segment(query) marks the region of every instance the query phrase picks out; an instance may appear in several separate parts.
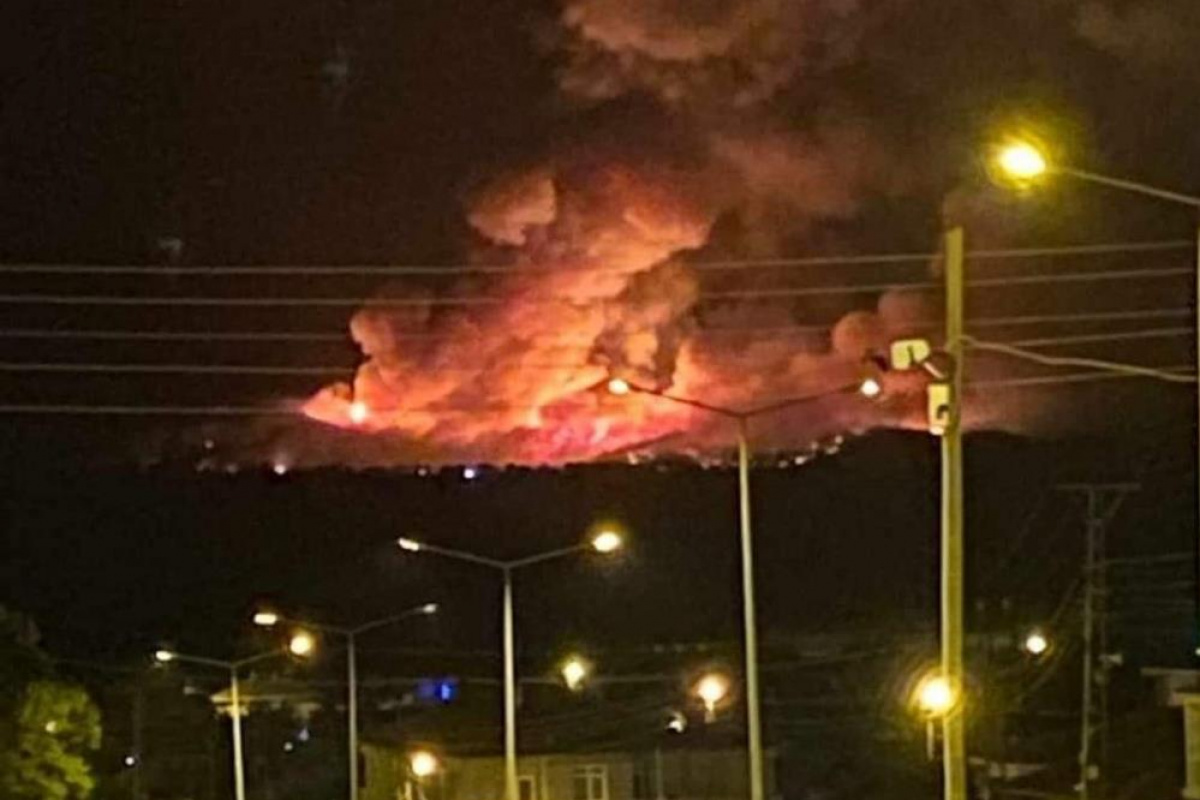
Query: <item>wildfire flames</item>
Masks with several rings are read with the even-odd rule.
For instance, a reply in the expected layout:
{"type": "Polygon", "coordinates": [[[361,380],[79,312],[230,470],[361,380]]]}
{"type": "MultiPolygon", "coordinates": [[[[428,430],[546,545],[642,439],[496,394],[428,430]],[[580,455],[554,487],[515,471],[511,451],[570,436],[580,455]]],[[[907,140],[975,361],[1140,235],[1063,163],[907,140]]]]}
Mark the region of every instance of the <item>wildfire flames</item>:
{"type": "MultiPolygon", "coordinates": [[[[437,295],[420,286],[393,285],[353,317],[351,331],[365,358],[352,383],[327,386],[308,401],[304,412],[314,420],[367,433],[393,433],[430,459],[472,457],[518,463],[555,463],[592,458],[690,431],[703,442],[715,423],[705,412],[643,394],[614,398],[603,388],[612,375],[719,406],[746,409],[779,399],[833,390],[857,379],[861,357],[920,314],[919,304],[894,295],[875,313],[848,314],[826,337],[763,337],[757,328],[791,321],[790,307],[709,302],[703,295],[707,281],[681,259],[707,243],[719,209],[703,201],[707,190],[692,175],[661,168],[607,162],[554,170],[540,169],[496,182],[478,196],[468,219],[485,244],[480,259],[507,266],[498,276],[465,278],[437,295]]],[[[858,401],[842,402],[791,427],[813,433],[863,421],[877,410],[858,401]]]]}

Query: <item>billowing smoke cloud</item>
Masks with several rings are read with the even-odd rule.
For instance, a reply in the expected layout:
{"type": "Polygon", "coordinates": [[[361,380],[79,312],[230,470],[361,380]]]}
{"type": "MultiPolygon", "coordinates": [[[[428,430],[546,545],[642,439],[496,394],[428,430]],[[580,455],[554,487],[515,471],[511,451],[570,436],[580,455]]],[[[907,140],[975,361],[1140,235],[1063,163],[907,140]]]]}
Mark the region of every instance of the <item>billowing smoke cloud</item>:
{"type": "MultiPolygon", "coordinates": [[[[467,217],[481,240],[479,261],[504,268],[498,274],[470,275],[441,293],[397,283],[355,316],[350,328],[366,359],[351,385],[331,385],[306,404],[308,416],[328,424],[396,435],[424,460],[485,460],[522,463],[554,463],[596,457],[671,437],[677,447],[685,432],[694,447],[726,438],[703,412],[644,395],[613,399],[603,388],[610,375],[734,408],[748,408],[791,396],[828,392],[854,382],[864,353],[882,346],[891,334],[925,316],[916,297],[888,296],[878,311],[848,315],[826,336],[763,336],[756,328],[794,324],[796,309],[787,304],[752,304],[706,297],[722,286],[688,265],[708,242],[718,219],[736,206],[791,212],[798,228],[818,218],[844,216],[854,209],[853,187],[833,182],[819,150],[787,137],[718,138],[703,161],[685,168],[662,161],[568,158],[495,180],[472,199],[467,217]],[[356,420],[356,402],[370,413],[356,420]]],[[[827,410],[814,424],[799,425],[801,440],[851,423],[827,410]]],[[[874,409],[859,404],[856,424],[874,409]]]]}
{"type": "Polygon", "coordinates": [[[475,237],[471,258],[485,269],[455,273],[452,281],[393,284],[353,317],[350,331],[365,357],[352,383],[328,386],[304,405],[308,417],[372,440],[372,459],[442,462],[563,463],[647,448],[677,452],[699,451],[728,444],[728,429],[719,417],[642,393],[614,399],[603,388],[610,375],[729,409],[748,409],[799,396],[826,395],[825,399],[759,423],[764,448],[802,448],[819,436],[878,424],[923,424],[921,380],[893,378],[896,401],[884,407],[840,391],[859,380],[864,356],[937,317],[926,296],[903,292],[832,298],[746,299],[744,291],[839,281],[839,275],[773,269],[730,272],[701,268],[715,259],[794,252],[827,227],[855,219],[866,195],[894,192],[906,182],[902,160],[889,155],[852,113],[815,108],[800,122],[782,117],[774,100],[800,80],[840,66],[853,54],[858,3],[851,0],[567,0],[556,36],[563,64],[559,85],[566,96],[597,102],[628,96],[652,97],[672,135],[659,137],[650,125],[577,143],[490,181],[468,198],[466,216],[475,237]]]}
{"type": "Polygon", "coordinates": [[[825,0],[821,2],[798,2],[787,0],[569,0],[561,17],[569,60],[562,77],[564,92],[586,98],[605,99],[639,91],[649,91],[668,103],[710,103],[717,99],[739,108],[767,99],[786,87],[801,70],[815,62],[826,63],[849,52],[847,19],[857,10],[857,0],[825,0]]]}
{"type": "Polygon", "coordinates": [[[1163,69],[1185,68],[1172,76],[1177,80],[1197,81],[1195,68],[1196,46],[1200,39],[1200,6],[1188,0],[1153,0],[1137,3],[1109,3],[1089,0],[1080,4],[1075,24],[1079,35],[1098,48],[1131,63],[1150,68],[1163,69]]]}

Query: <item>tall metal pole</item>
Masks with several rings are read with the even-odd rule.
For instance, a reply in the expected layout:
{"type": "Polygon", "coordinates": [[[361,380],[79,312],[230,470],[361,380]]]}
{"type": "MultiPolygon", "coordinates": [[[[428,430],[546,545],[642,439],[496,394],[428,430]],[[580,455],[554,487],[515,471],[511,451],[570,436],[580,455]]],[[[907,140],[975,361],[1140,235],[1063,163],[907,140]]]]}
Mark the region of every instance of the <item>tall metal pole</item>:
{"type": "Polygon", "coordinates": [[[1078,760],[1080,777],[1078,787],[1080,800],[1088,800],[1090,793],[1093,694],[1095,649],[1094,644],[1094,628],[1096,595],[1095,576],[1097,565],[1097,548],[1099,533],[1103,524],[1100,518],[1096,491],[1092,489],[1087,492],[1087,533],[1083,611],[1083,637],[1080,746],[1078,760]]]}
{"type": "Polygon", "coordinates": [[[132,752],[135,759],[132,767],[131,780],[131,796],[133,800],[143,800],[143,791],[142,772],[145,758],[143,729],[144,725],[144,709],[145,703],[144,690],[145,678],[139,674],[134,691],[132,709],[132,752]]]}
{"type": "Polygon", "coordinates": [[[240,688],[237,669],[235,665],[230,669],[231,687],[231,705],[230,710],[232,721],[232,731],[234,758],[235,800],[245,800],[245,787],[243,753],[240,688]]]}
{"type": "Polygon", "coordinates": [[[358,725],[356,638],[352,630],[347,635],[348,706],[348,759],[349,796],[350,800],[358,800],[358,725]]]}
{"type": "Polygon", "coordinates": [[[505,567],[503,571],[503,645],[504,667],[504,727],[505,749],[505,800],[519,800],[517,765],[516,720],[516,691],[512,572],[511,568],[505,567]]]}
{"type": "Polygon", "coordinates": [[[765,800],[764,770],[759,683],[751,513],[749,471],[748,418],[740,415],[737,419],[738,427],[738,458],[741,549],[742,560],[746,699],[748,733],[750,800],[765,800]]]}
{"type": "Polygon", "coordinates": [[[963,615],[964,581],[963,449],[961,423],[961,410],[964,362],[963,334],[964,318],[964,230],[956,227],[945,234],[946,323],[945,346],[952,363],[949,415],[942,440],[942,671],[959,696],[959,702],[943,719],[944,759],[944,790],[946,800],[966,800],[967,771],[965,745],[964,693],[963,666],[964,632],[963,615]]]}

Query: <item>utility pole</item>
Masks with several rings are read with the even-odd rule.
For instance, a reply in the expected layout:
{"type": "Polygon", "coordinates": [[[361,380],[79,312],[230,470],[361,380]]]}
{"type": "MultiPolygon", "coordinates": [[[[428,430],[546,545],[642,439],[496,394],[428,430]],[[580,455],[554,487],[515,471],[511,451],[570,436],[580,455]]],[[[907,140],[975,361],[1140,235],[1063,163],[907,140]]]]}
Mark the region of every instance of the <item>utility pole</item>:
{"type": "Polygon", "coordinates": [[[941,625],[943,674],[960,700],[943,718],[944,762],[944,791],[946,800],[966,800],[967,772],[965,744],[965,705],[963,672],[964,630],[963,618],[964,579],[963,449],[961,423],[961,410],[964,362],[963,334],[964,320],[964,231],[960,226],[945,233],[944,257],[946,298],[945,347],[951,361],[948,413],[942,439],[942,598],[941,625]]]}
{"type": "Polygon", "coordinates": [[[1101,765],[1094,764],[1093,745],[1098,732],[1103,743],[1107,737],[1107,680],[1106,676],[1097,697],[1098,676],[1107,668],[1107,572],[1105,564],[1107,529],[1128,493],[1139,491],[1138,484],[1118,484],[1074,484],[1057,487],[1062,491],[1082,496],[1085,503],[1085,525],[1086,535],[1082,621],[1081,707],[1078,792],[1080,800],[1103,796],[1103,778],[1102,769],[1106,747],[1101,746],[1101,765]],[[1099,716],[1099,724],[1093,720],[1099,716]]]}
{"type": "Polygon", "coordinates": [[[136,683],[133,689],[132,708],[132,756],[134,760],[131,766],[131,794],[132,800],[143,800],[143,788],[142,771],[144,766],[145,752],[143,729],[144,719],[144,699],[145,679],[144,675],[139,674],[136,679],[136,683]]]}

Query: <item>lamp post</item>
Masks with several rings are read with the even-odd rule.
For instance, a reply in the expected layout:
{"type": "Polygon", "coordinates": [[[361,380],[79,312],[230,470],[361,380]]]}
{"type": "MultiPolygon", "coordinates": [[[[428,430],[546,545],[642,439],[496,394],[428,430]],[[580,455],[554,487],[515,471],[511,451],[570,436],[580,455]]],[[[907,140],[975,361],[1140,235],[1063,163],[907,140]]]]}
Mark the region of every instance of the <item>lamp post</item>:
{"type": "MultiPolygon", "coordinates": [[[[1196,319],[1196,340],[1197,370],[1200,375],[1200,196],[1188,195],[1137,182],[1079,169],[1053,161],[1032,141],[1013,140],[998,148],[995,154],[995,163],[1002,175],[1010,181],[1022,185],[1031,185],[1048,175],[1061,175],[1094,184],[1190,208],[1197,214],[1195,233],[1196,299],[1198,312],[1196,319]]],[[[1087,744],[1090,733],[1085,724],[1084,745],[1080,758],[1080,797],[1087,799],[1092,765],[1088,763],[1087,744]]],[[[1197,428],[1197,458],[1200,465],[1200,427],[1197,428]]],[[[1200,421],[1200,389],[1197,393],[1197,414],[1200,421]]],[[[1198,483],[1197,502],[1200,503],[1200,483],[1198,483]]],[[[1196,478],[1200,482],[1200,468],[1196,478]]],[[[1200,541],[1200,527],[1196,537],[1200,541]]]]}
{"type": "Polygon", "coordinates": [[[751,800],[765,800],[765,788],[759,682],[749,467],[749,424],[752,419],[849,391],[858,391],[869,397],[877,396],[882,388],[874,377],[869,377],[861,382],[817,394],[793,398],[746,410],[732,409],[638,385],[621,377],[614,377],[606,383],[609,394],[622,397],[634,393],[650,395],[674,403],[691,407],[734,421],[736,425],[743,608],[745,676],[751,800]]]}
{"type": "Polygon", "coordinates": [[[438,607],[435,603],[426,603],[395,615],[375,620],[353,627],[345,627],[293,619],[268,611],[257,612],[252,621],[261,627],[272,627],[282,622],[344,637],[347,646],[348,718],[348,763],[349,800],[358,800],[358,707],[356,642],[358,635],[393,624],[415,616],[436,614],[438,607]]]}
{"type": "MultiPolygon", "coordinates": [[[[160,649],[154,653],[155,660],[161,663],[182,662],[228,671],[230,682],[230,713],[232,724],[233,761],[235,800],[245,800],[244,762],[241,718],[242,714],[239,675],[240,670],[247,666],[282,655],[282,651],[274,650],[233,661],[229,661],[185,654],[165,649],[160,649]]],[[[292,653],[298,655],[307,655],[312,648],[289,647],[292,653]]]]}
{"type": "Polygon", "coordinates": [[[437,546],[409,538],[399,538],[396,543],[402,550],[413,553],[427,553],[492,569],[501,573],[503,585],[503,606],[502,610],[505,767],[505,800],[519,800],[516,740],[516,696],[515,641],[513,606],[513,576],[516,570],[590,550],[603,554],[610,554],[620,549],[623,543],[621,535],[613,530],[605,529],[597,532],[587,542],[514,560],[501,560],[464,551],[437,546]]]}

